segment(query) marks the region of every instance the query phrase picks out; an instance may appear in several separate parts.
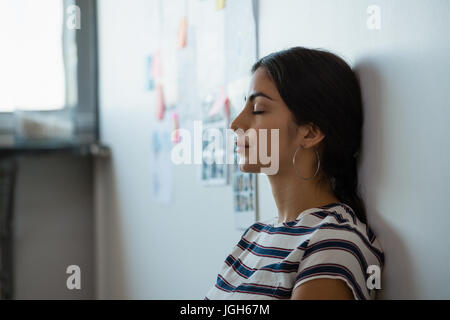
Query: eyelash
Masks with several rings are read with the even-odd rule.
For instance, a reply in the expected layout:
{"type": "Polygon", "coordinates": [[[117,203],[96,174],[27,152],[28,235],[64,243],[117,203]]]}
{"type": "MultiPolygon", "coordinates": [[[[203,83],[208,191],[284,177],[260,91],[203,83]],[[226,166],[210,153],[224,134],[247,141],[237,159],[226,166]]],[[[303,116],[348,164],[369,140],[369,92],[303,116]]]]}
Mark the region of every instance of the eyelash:
{"type": "Polygon", "coordinates": [[[260,114],[264,112],[265,111],[252,111],[252,114],[260,114]]]}

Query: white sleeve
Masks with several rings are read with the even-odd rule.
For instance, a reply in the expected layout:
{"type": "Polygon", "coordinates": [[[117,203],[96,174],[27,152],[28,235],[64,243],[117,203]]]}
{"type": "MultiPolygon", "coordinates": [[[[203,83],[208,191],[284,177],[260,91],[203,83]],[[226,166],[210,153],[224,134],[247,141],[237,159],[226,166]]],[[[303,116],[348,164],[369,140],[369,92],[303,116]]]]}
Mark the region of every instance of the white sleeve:
{"type": "Polygon", "coordinates": [[[351,290],[356,300],[372,299],[367,287],[366,282],[367,259],[365,255],[367,250],[363,241],[358,234],[348,230],[319,229],[313,233],[304,251],[299,266],[293,290],[302,284],[312,279],[325,278],[340,279],[344,281],[351,290]]]}

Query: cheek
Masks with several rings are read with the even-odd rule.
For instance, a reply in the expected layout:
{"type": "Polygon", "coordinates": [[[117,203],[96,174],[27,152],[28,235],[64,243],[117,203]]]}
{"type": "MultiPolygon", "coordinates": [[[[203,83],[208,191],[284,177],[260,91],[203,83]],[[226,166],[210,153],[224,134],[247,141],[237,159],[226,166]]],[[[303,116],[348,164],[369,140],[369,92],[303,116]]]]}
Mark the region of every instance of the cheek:
{"type": "Polygon", "coordinates": [[[289,126],[287,122],[280,122],[270,128],[267,132],[267,144],[270,155],[272,151],[276,152],[276,147],[271,145],[276,143],[280,159],[282,158],[293,145],[293,140],[294,134],[293,136],[292,130],[289,126]]]}

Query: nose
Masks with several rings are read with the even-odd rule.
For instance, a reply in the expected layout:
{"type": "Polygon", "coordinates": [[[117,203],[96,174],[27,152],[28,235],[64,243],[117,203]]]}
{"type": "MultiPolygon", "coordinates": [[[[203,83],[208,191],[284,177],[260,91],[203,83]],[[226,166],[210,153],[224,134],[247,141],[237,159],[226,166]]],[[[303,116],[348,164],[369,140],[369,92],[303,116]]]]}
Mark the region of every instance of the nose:
{"type": "Polygon", "coordinates": [[[238,128],[237,118],[239,117],[235,117],[231,123],[230,125],[230,129],[233,131],[234,135],[234,139],[235,143],[237,142],[238,138],[238,131],[237,131],[239,127],[238,128]]]}
{"type": "Polygon", "coordinates": [[[230,126],[230,129],[232,129],[235,135],[235,144],[239,146],[243,146],[248,144],[246,142],[248,138],[245,133],[247,129],[243,124],[244,116],[243,118],[242,111],[232,122],[230,126]]]}
{"type": "Polygon", "coordinates": [[[239,116],[238,116],[234,118],[230,125],[230,129],[233,131],[234,135],[234,143],[237,144],[240,139],[239,135],[239,131],[241,130],[238,130],[239,128],[238,120],[239,116]]]}
{"type": "Polygon", "coordinates": [[[236,116],[233,120],[230,125],[230,129],[234,131],[234,132],[239,128],[238,125],[238,121],[237,121],[239,117],[239,116],[240,115],[236,116]]]}
{"type": "Polygon", "coordinates": [[[245,116],[244,114],[244,110],[242,110],[233,120],[230,125],[230,129],[234,131],[236,134],[236,132],[238,129],[242,129],[244,132],[246,129],[244,125],[244,120],[245,116]]]}

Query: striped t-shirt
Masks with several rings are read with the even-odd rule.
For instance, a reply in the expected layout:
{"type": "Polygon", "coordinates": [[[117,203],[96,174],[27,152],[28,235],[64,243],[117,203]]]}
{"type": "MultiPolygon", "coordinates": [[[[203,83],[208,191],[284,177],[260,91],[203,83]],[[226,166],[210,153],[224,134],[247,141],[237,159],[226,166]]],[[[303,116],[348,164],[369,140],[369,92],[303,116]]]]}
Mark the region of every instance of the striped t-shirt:
{"type": "Polygon", "coordinates": [[[343,279],[350,288],[356,300],[376,298],[376,288],[370,290],[366,283],[373,271],[368,272],[368,266],[377,265],[381,271],[384,264],[384,253],[375,235],[369,227],[357,218],[350,206],[337,202],[321,207],[312,208],[302,211],[295,221],[278,223],[278,215],[270,219],[255,223],[245,230],[240,240],[225,260],[217,277],[216,283],[207,293],[204,299],[289,299],[295,288],[309,280],[319,278],[343,279]]]}

